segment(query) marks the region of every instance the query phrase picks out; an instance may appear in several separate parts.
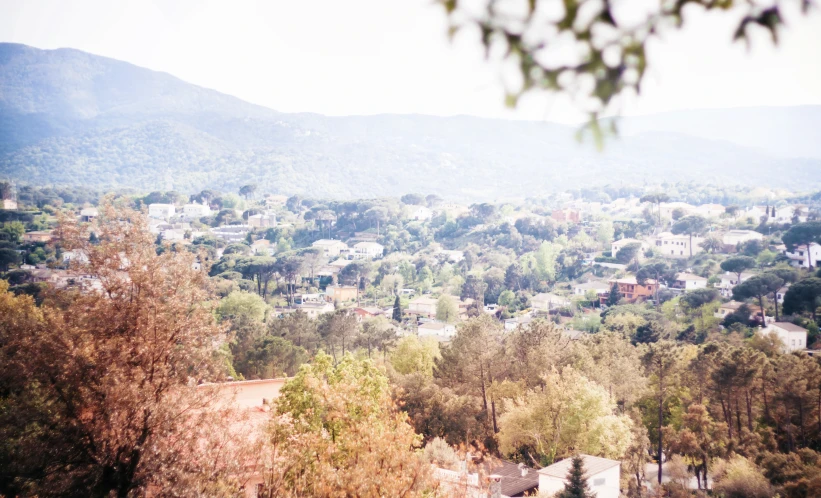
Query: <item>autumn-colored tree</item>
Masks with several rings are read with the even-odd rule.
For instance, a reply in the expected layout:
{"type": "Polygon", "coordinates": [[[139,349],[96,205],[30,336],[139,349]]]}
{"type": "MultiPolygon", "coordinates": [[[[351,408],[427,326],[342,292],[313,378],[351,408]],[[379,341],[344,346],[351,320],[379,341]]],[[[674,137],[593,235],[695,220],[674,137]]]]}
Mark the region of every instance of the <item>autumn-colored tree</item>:
{"type": "Polygon", "coordinates": [[[665,431],[671,451],[679,453],[690,459],[690,463],[695,470],[699,489],[707,484],[708,471],[711,460],[724,455],[726,448],[725,428],[723,423],[714,421],[705,406],[693,403],[689,406],[687,412],[682,418],[682,427],[680,431],[670,430],[665,431]]]}
{"type": "Polygon", "coordinates": [[[100,243],[91,245],[86,228],[67,218],[62,219],[59,231],[63,247],[87,254],[87,263],[74,262],[82,273],[96,277],[100,288],[86,293],[50,290],[39,310],[28,297],[13,298],[0,280],[0,385],[0,437],[4,442],[0,447],[0,494],[52,496],[134,496],[151,492],[161,495],[180,485],[194,494],[223,494],[238,489],[245,459],[232,451],[224,437],[231,432],[229,422],[213,410],[210,395],[195,388],[198,382],[225,378],[224,362],[218,352],[227,339],[224,329],[216,324],[206,271],[193,269],[196,256],[188,252],[165,251],[158,255],[144,214],[106,204],[101,207],[96,229],[100,243]]]}
{"type": "Polygon", "coordinates": [[[396,409],[391,399],[387,378],[368,360],[356,360],[350,355],[343,356],[335,367],[330,356],[320,352],[311,365],[304,365],[296,376],[282,388],[270,429],[271,439],[266,459],[265,481],[261,497],[294,497],[311,496],[334,497],[414,497],[430,493],[433,488],[430,478],[431,468],[416,450],[420,445],[421,439],[407,422],[407,416],[396,409]]]}

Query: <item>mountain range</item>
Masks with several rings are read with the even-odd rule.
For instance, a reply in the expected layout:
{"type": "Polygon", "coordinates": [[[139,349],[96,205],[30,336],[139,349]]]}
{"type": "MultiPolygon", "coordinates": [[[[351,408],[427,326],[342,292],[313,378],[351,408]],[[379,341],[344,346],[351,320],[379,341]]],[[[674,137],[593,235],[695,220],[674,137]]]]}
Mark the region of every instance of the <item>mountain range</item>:
{"type": "Polygon", "coordinates": [[[0,177],[31,184],[67,184],[192,192],[207,188],[233,192],[241,185],[255,183],[263,191],[319,197],[356,198],[423,192],[461,200],[489,200],[532,196],[584,186],[691,181],[710,184],[779,187],[802,191],[821,187],[821,106],[697,110],[621,119],[619,138],[607,140],[604,151],[599,153],[589,141],[581,144],[573,139],[577,128],[552,123],[490,119],[466,116],[384,115],[335,117],[304,113],[282,113],[183,81],[171,75],[73,49],[43,50],[19,44],[0,43],[0,177]]]}

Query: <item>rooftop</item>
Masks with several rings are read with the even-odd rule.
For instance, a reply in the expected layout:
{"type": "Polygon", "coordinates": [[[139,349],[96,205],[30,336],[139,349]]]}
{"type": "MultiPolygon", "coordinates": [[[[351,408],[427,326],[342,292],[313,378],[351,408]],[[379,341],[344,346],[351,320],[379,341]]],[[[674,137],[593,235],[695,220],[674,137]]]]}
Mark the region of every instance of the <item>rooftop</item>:
{"type": "MultiPolygon", "coordinates": [[[[586,479],[616,466],[620,465],[620,461],[587,455],[581,455],[586,479]]],[[[566,458],[540,470],[538,470],[538,474],[564,479],[567,476],[572,464],[572,458],[566,458]]]]}
{"type": "Polygon", "coordinates": [[[679,273],[676,278],[678,280],[701,281],[707,281],[708,279],[691,273],[683,272],[684,273],[679,273]]]}
{"type": "Polygon", "coordinates": [[[774,322],[773,325],[778,327],[789,332],[805,332],[808,330],[790,322],[774,322]]]}

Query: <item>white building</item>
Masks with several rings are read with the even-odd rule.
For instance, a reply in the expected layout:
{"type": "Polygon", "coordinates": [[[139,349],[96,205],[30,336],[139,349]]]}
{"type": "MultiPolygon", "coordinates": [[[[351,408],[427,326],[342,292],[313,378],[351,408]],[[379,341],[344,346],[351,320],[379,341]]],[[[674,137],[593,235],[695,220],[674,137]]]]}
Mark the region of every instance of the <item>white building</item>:
{"type": "Polygon", "coordinates": [[[433,212],[429,208],[422,206],[410,206],[409,218],[412,220],[423,221],[431,219],[433,212]]]}
{"type": "Polygon", "coordinates": [[[691,273],[684,272],[678,274],[672,287],[677,289],[688,290],[702,289],[707,287],[708,279],[691,273]]]}
{"type": "Polygon", "coordinates": [[[775,222],[781,224],[788,223],[792,223],[797,214],[799,224],[807,221],[807,215],[808,211],[806,207],[794,206],[785,206],[777,209],[776,210],[775,222]]]}
{"type": "Polygon", "coordinates": [[[151,218],[167,220],[175,215],[175,206],[172,204],[165,204],[155,203],[149,205],[148,209],[148,213],[151,218]]]}
{"type": "Polygon", "coordinates": [[[349,250],[349,247],[343,242],[338,240],[326,239],[321,239],[312,243],[312,247],[320,250],[324,256],[331,258],[339,256],[341,252],[349,250]]]}
{"type": "Polygon", "coordinates": [[[531,305],[534,309],[545,311],[554,310],[559,308],[572,306],[570,300],[564,297],[549,293],[541,293],[534,296],[530,299],[531,305]]]}
{"type": "Polygon", "coordinates": [[[99,216],[99,210],[93,206],[88,208],[84,208],[80,210],[80,221],[85,222],[91,222],[99,216]]]}
{"type": "Polygon", "coordinates": [[[384,251],[384,246],[376,242],[360,242],[354,245],[354,259],[373,259],[382,258],[384,251]]]}
{"type": "Polygon", "coordinates": [[[272,243],[266,239],[260,239],[255,241],[251,245],[252,250],[256,255],[269,256],[273,256],[275,252],[277,247],[276,243],[272,243]]]}
{"type": "Polygon", "coordinates": [[[457,250],[448,250],[440,249],[434,254],[444,256],[448,262],[454,263],[458,263],[464,259],[464,252],[457,250]]]}
{"type": "Polygon", "coordinates": [[[751,230],[730,230],[722,235],[722,242],[726,251],[734,251],[736,246],[741,243],[744,243],[752,240],[763,241],[764,237],[761,233],[751,230]]]}
{"type": "Polygon", "coordinates": [[[720,282],[718,287],[720,291],[721,296],[727,298],[732,297],[732,289],[740,283],[745,281],[755,275],[754,273],[742,272],[740,282],[738,279],[738,274],[730,272],[726,272],[720,276],[720,282]]]}
{"type": "MultiPolygon", "coordinates": [[[[593,495],[598,498],[618,498],[620,494],[620,461],[586,455],[581,455],[583,460],[584,476],[593,495]]],[[[539,477],[539,494],[548,496],[562,491],[567,483],[567,476],[572,466],[572,458],[567,458],[538,471],[539,477]]]]}
{"type": "Polygon", "coordinates": [[[272,213],[258,213],[248,217],[248,223],[251,227],[260,228],[272,228],[277,226],[276,215],[272,213]]]}
{"type": "Polygon", "coordinates": [[[796,246],[794,252],[790,252],[786,250],[784,254],[791,260],[790,265],[808,268],[812,262],[812,267],[821,267],[821,245],[814,242],[810,244],[809,251],[806,245],[796,246]]]}
{"type": "Polygon", "coordinates": [[[426,296],[420,296],[408,302],[407,312],[411,314],[420,314],[424,315],[435,316],[438,302],[438,300],[434,298],[426,296]]]}
{"type": "Polygon", "coordinates": [[[193,220],[199,219],[211,215],[211,210],[209,206],[205,203],[201,204],[194,203],[190,203],[183,206],[183,215],[186,219],[193,220]]]}
{"type": "Polygon", "coordinates": [[[619,250],[628,245],[636,243],[640,244],[643,251],[649,248],[649,244],[645,241],[640,240],[631,238],[626,238],[618,240],[611,242],[611,256],[615,258],[619,250]]]}
{"type": "Polygon", "coordinates": [[[661,203],[659,209],[662,217],[672,218],[673,211],[680,210],[682,211],[684,216],[691,215],[696,211],[696,207],[688,203],[682,202],[670,202],[666,203],[661,203]]]}
{"type": "Polygon", "coordinates": [[[807,330],[799,326],[789,322],[775,322],[768,325],[762,332],[772,334],[778,337],[784,345],[783,351],[786,353],[806,349],[807,343],[807,330]]]}
{"type": "Polygon", "coordinates": [[[214,237],[222,239],[229,243],[240,242],[245,240],[252,228],[247,225],[225,225],[227,226],[216,227],[211,229],[211,233],[214,237]]]}
{"type": "MultiPolygon", "coordinates": [[[[657,251],[663,256],[672,258],[681,259],[689,258],[691,254],[690,246],[691,242],[690,236],[685,234],[677,235],[667,232],[663,232],[654,238],[654,245],[657,251]]],[[[703,241],[703,238],[695,236],[692,239],[692,254],[695,255],[703,250],[700,245],[703,241]]]]}
{"type": "Polygon", "coordinates": [[[447,341],[456,335],[456,328],[454,325],[439,321],[432,321],[430,322],[426,322],[418,326],[417,333],[418,337],[433,337],[440,341],[447,341]]]}
{"type": "Polygon", "coordinates": [[[62,259],[64,263],[73,262],[84,263],[88,263],[89,259],[86,253],[81,250],[70,250],[62,252],[62,259]]]}
{"type": "Polygon", "coordinates": [[[600,281],[592,281],[590,282],[580,283],[574,284],[573,288],[573,292],[575,296],[584,297],[589,290],[595,291],[597,295],[605,294],[610,291],[610,286],[608,283],[600,281]]]}
{"type": "Polygon", "coordinates": [[[695,213],[708,218],[712,218],[721,216],[725,213],[726,209],[723,205],[717,204],[703,204],[695,207],[695,213]]]}

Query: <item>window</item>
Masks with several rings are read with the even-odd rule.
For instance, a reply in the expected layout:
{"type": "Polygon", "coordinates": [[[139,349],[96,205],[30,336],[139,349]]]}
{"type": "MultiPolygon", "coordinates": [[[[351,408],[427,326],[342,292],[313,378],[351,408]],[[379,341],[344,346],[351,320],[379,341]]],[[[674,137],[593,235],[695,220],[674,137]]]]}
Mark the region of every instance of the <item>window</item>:
{"type": "Polygon", "coordinates": [[[603,486],[605,483],[605,479],[603,478],[598,478],[593,480],[593,486],[603,486]]]}

